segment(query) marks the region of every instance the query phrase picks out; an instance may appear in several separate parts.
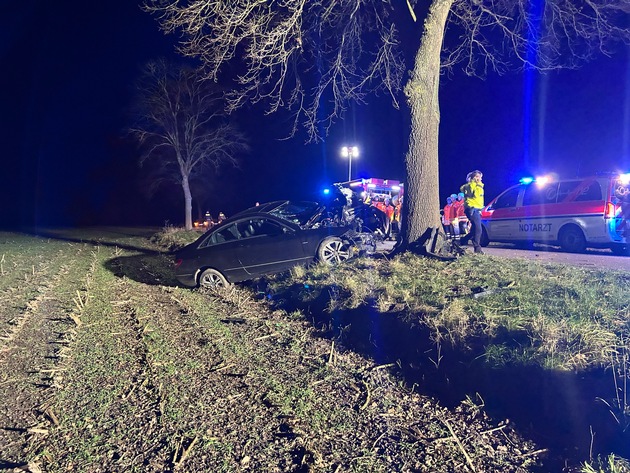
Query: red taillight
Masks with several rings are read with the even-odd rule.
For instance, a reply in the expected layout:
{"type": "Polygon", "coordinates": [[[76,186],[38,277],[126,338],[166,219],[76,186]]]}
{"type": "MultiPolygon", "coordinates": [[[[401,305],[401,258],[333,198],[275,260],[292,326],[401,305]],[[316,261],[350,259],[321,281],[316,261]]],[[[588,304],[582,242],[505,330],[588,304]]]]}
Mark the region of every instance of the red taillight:
{"type": "Polygon", "coordinates": [[[611,202],[607,202],[605,208],[605,218],[614,218],[616,213],[615,205],[611,202]]]}
{"type": "Polygon", "coordinates": [[[183,260],[184,259],[176,259],[174,262],[175,268],[177,268],[182,264],[183,260]]]}

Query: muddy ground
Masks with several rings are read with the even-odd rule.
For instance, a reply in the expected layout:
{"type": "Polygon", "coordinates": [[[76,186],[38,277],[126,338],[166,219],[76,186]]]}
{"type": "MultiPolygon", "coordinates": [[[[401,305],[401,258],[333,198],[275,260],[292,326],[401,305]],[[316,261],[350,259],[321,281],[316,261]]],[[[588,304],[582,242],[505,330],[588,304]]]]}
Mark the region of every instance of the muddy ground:
{"type": "Polygon", "coordinates": [[[0,470],[41,472],[79,471],[83,472],[174,471],[199,472],[343,472],[347,471],[506,472],[544,471],[545,449],[522,436],[507,418],[490,418],[485,411],[483,399],[473,396],[457,406],[445,407],[402,380],[396,363],[385,363],[352,349],[309,313],[275,309],[245,286],[215,293],[179,288],[170,271],[170,258],[150,245],[146,232],[128,229],[96,229],[89,232],[54,232],[43,236],[9,233],[0,236],[0,470]]]}

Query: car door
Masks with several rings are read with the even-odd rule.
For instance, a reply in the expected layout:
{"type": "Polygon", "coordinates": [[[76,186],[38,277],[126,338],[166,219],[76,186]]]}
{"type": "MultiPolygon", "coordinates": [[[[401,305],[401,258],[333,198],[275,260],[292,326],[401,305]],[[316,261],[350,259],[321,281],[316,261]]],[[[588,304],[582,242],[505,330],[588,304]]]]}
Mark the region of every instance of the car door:
{"type": "Polygon", "coordinates": [[[508,241],[514,237],[515,233],[515,228],[518,224],[518,208],[519,196],[523,186],[516,186],[507,190],[497,197],[483,212],[484,217],[483,222],[487,230],[488,236],[491,241],[508,241]]]}
{"type": "Polygon", "coordinates": [[[518,225],[517,239],[527,241],[549,241],[555,239],[554,231],[557,233],[559,211],[557,202],[559,186],[559,182],[539,182],[535,181],[526,187],[523,195],[522,204],[522,210],[518,225]]]}
{"type": "Polygon", "coordinates": [[[208,236],[199,246],[196,252],[197,269],[207,267],[211,267],[219,271],[231,282],[236,282],[247,278],[248,274],[244,269],[238,257],[238,252],[240,245],[240,236],[236,224],[232,224],[220,227],[213,231],[209,232],[208,236]]]}
{"type": "Polygon", "coordinates": [[[254,217],[238,221],[237,225],[241,238],[238,253],[240,262],[248,274],[253,276],[283,271],[294,266],[311,260],[314,256],[305,255],[302,233],[300,229],[281,222],[271,217],[254,217]]]}

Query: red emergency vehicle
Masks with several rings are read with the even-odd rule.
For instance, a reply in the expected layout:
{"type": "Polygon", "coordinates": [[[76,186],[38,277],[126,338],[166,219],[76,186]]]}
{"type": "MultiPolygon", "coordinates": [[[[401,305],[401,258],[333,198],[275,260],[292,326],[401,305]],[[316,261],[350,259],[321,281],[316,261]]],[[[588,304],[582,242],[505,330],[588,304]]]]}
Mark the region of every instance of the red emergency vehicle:
{"type": "Polygon", "coordinates": [[[630,239],[630,174],[607,174],[581,178],[561,179],[548,176],[537,178],[524,178],[518,185],[508,188],[486,206],[481,214],[483,228],[482,245],[487,245],[490,241],[522,243],[542,242],[559,244],[565,251],[579,252],[588,247],[612,249],[615,253],[628,254],[630,239]]]}

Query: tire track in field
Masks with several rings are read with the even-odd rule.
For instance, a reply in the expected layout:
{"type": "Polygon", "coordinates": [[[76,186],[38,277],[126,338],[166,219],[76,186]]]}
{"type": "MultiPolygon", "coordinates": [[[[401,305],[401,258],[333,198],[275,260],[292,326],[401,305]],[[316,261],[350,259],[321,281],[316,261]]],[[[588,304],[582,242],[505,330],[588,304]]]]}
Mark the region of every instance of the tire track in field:
{"type": "Polygon", "coordinates": [[[219,356],[210,339],[204,337],[201,327],[181,323],[181,316],[185,309],[175,303],[164,287],[127,284],[123,296],[125,301],[123,309],[127,318],[127,323],[135,336],[137,343],[135,354],[140,364],[138,379],[142,379],[147,392],[154,401],[152,411],[157,429],[150,432],[153,444],[160,447],[146,453],[143,459],[144,464],[154,465],[151,471],[179,471],[198,439],[189,433],[199,426],[200,419],[196,417],[192,419],[185,414],[184,419],[180,418],[173,408],[173,388],[178,392],[177,401],[187,406],[194,405],[198,398],[196,392],[187,388],[182,390],[178,389],[182,384],[186,385],[186,375],[178,365],[180,360],[189,360],[200,350],[209,355],[206,359],[210,364],[214,356],[219,356]]]}
{"type": "MultiPolygon", "coordinates": [[[[84,325],[78,329],[74,356],[66,365],[67,371],[62,388],[63,394],[54,402],[60,413],[60,424],[45,444],[38,446],[38,460],[47,471],[67,471],[71,469],[87,472],[96,471],[118,472],[129,471],[158,472],[174,471],[174,455],[161,427],[161,398],[147,356],[147,349],[143,339],[144,325],[130,296],[131,282],[125,278],[116,278],[101,266],[97,273],[83,317],[84,325]]],[[[144,298],[151,298],[152,288],[139,285],[144,298]]]]}
{"type": "MultiPolygon", "coordinates": [[[[25,463],[24,450],[30,441],[47,435],[50,424],[56,422],[56,416],[46,403],[53,394],[59,362],[71,343],[74,323],[68,315],[73,310],[71,293],[63,292],[62,287],[80,288],[80,275],[84,275],[87,268],[82,268],[80,258],[59,266],[55,275],[43,274],[45,282],[40,284],[39,277],[30,282],[37,285],[37,295],[28,300],[11,331],[3,338],[5,343],[0,351],[0,399],[4,400],[0,405],[0,459],[9,465],[21,465],[25,463]]],[[[26,287],[22,293],[29,292],[26,287]]]]}
{"type": "MultiPolygon", "coordinates": [[[[156,294],[152,300],[156,302],[153,321],[156,332],[167,334],[171,346],[171,364],[157,374],[166,380],[162,397],[166,400],[165,413],[182,412],[177,421],[164,425],[171,437],[179,441],[180,460],[185,471],[217,471],[225,467],[230,471],[248,470],[253,471],[299,471],[315,456],[304,444],[300,433],[294,430],[294,419],[269,397],[269,386],[287,382],[292,376],[278,378],[273,371],[288,360],[286,351],[277,341],[283,336],[275,328],[267,307],[250,300],[245,291],[234,290],[235,301],[223,300],[210,295],[178,291],[171,288],[162,288],[162,294],[156,294]],[[191,298],[210,308],[212,315],[209,319],[203,316],[189,303],[191,298]],[[263,367],[257,366],[260,360],[269,356],[263,367]]],[[[170,420],[175,415],[165,415],[170,420]]]]}
{"type": "Polygon", "coordinates": [[[60,277],[67,272],[69,267],[67,255],[58,251],[55,258],[38,264],[37,269],[32,264],[32,272],[24,273],[18,278],[14,278],[9,281],[4,281],[7,285],[0,296],[0,351],[9,344],[24,323],[24,318],[30,316],[33,312],[33,304],[37,305],[41,299],[51,292],[51,285],[54,289],[60,277]]]}
{"type": "Polygon", "coordinates": [[[139,334],[147,351],[143,359],[146,363],[145,375],[152,379],[156,398],[159,402],[158,415],[160,431],[156,439],[165,446],[168,453],[168,469],[172,471],[219,471],[222,462],[212,463],[212,458],[207,459],[202,470],[196,469],[190,470],[189,458],[198,454],[198,449],[207,450],[209,444],[228,444],[231,440],[222,438],[226,419],[222,416],[225,408],[216,406],[226,404],[231,412],[243,407],[243,393],[248,387],[242,378],[242,373],[236,372],[225,362],[215,342],[217,333],[208,331],[173,293],[171,288],[151,286],[143,288],[141,293],[135,287],[128,295],[131,305],[139,310],[135,315],[139,334]]]}

